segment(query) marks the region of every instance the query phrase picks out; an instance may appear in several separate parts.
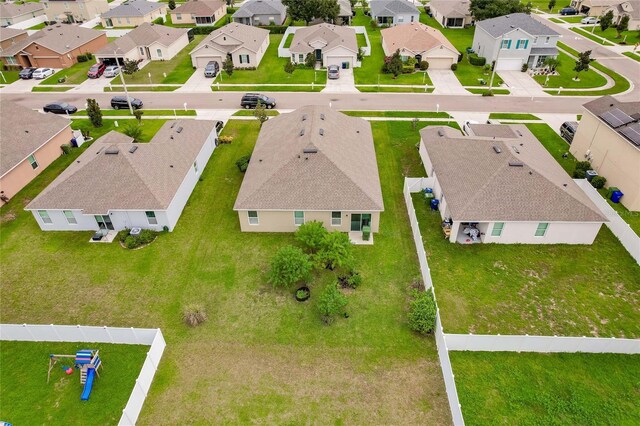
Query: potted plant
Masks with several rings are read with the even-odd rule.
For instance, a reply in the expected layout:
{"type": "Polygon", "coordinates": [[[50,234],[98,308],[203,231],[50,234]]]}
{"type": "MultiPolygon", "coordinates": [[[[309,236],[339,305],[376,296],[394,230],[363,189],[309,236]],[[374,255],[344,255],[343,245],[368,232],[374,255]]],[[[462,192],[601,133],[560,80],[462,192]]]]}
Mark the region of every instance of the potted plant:
{"type": "Polygon", "coordinates": [[[294,295],[296,300],[300,302],[304,302],[310,298],[310,291],[309,287],[305,286],[302,286],[296,290],[295,295],[294,295]]]}

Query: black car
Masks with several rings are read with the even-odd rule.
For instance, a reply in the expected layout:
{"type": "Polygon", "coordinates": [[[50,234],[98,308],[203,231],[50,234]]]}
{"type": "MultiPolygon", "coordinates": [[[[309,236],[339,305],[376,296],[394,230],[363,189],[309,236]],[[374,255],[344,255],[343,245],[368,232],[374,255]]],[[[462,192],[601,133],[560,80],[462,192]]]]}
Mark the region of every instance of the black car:
{"type": "Polygon", "coordinates": [[[255,108],[259,102],[264,105],[268,109],[274,108],[276,105],[276,100],[261,94],[251,93],[246,93],[242,98],[241,103],[241,107],[247,109],[251,108],[255,108]]]}
{"type": "Polygon", "coordinates": [[[34,67],[29,67],[22,69],[19,73],[19,78],[24,79],[32,79],[33,77],[33,72],[37,69],[34,67]]]}
{"type": "Polygon", "coordinates": [[[76,107],[65,102],[56,102],[45,105],[42,109],[45,113],[49,112],[57,114],[73,114],[77,112],[77,107],[76,107]]]}
{"type": "MultiPolygon", "coordinates": [[[[116,96],[111,99],[111,107],[114,109],[129,109],[129,104],[125,96],[116,96]]],[[[134,109],[138,109],[142,108],[143,104],[141,100],[136,98],[129,97],[129,102],[130,100],[131,105],[134,109]]]]}
{"type": "Polygon", "coordinates": [[[576,15],[579,13],[578,10],[575,9],[571,7],[566,7],[560,10],[560,15],[567,16],[572,15],[576,15]]]}

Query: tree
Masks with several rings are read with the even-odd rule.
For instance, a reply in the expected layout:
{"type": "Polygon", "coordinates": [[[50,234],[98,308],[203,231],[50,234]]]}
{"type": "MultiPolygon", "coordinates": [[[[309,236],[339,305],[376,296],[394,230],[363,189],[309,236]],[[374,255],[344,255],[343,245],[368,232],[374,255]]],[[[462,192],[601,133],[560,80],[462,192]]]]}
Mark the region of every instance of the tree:
{"type": "Polygon", "coordinates": [[[578,81],[580,72],[589,70],[589,65],[591,61],[590,57],[591,53],[591,50],[587,50],[589,51],[582,52],[578,54],[579,56],[578,60],[575,62],[575,66],[573,70],[577,73],[575,77],[574,80],[578,81]]]}
{"type": "Polygon", "coordinates": [[[267,114],[266,108],[264,104],[261,102],[259,100],[253,113],[254,117],[260,122],[260,127],[262,127],[263,123],[267,121],[269,118],[267,114]]]}
{"type": "Polygon", "coordinates": [[[226,59],[223,63],[223,68],[226,73],[229,77],[232,76],[235,66],[234,68],[233,60],[231,55],[227,55],[226,59]]]}
{"type": "Polygon", "coordinates": [[[352,9],[355,8],[355,7],[357,4],[359,0],[350,0],[350,2],[352,9]]]}
{"type": "Polygon", "coordinates": [[[360,47],[358,48],[357,57],[357,61],[362,62],[364,58],[364,51],[362,47],[360,47]]]}
{"type": "Polygon", "coordinates": [[[295,234],[295,239],[303,244],[312,252],[316,252],[321,247],[328,232],[321,221],[309,221],[299,226],[295,234]]]}
{"type": "Polygon", "coordinates": [[[335,320],[335,316],[339,314],[348,302],[346,296],[339,291],[336,283],[328,284],[320,295],[318,300],[317,307],[322,319],[325,324],[330,324],[335,320]]]}
{"type": "Polygon", "coordinates": [[[122,72],[128,75],[134,74],[134,73],[138,71],[138,61],[135,60],[125,59],[122,68],[122,72]]]}
{"type": "Polygon", "coordinates": [[[612,10],[609,10],[605,15],[601,17],[600,22],[600,27],[603,33],[610,27],[611,27],[613,23],[614,15],[612,10]]]}
{"type": "Polygon", "coordinates": [[[102,127],[102,113],[100,107],[98,103],[95,99],[87,99],[87,114],[89,117],[90,121],[94,127],[102,127]]]}
{"type": "Polygon", "coordinates": [[[410,302],[410,309],[408,315],[408,321],[410,329],[424,335],[430,333],[434,330],[437,310],[432,291],[424,291],[422,292],[414,291],[413,295],[414,299],[410,302]]]}
{"type": "Polygon", "coordinates": [[[269,281],[275,286],[288,287],[297,282],[308,278],[311,270],[312,266],[309,256],[300,249],[293,246],[289,245],[281,248],[277,251],[271,262],[271,268],[269,274],[269,281]]]}
{"type": "Polygon", "coordinates": [[[334,22],[338,17],[340,11],[340,7],[337,0],[317,0],[318,4],[317,9],[317,13],[315,18],[320,18],[328,22],[334,22]]]}
{"type": "Polygon", "coordinates": [[[621,38],[622,36],[622,32],[628,31],[629,27],[629,23],[630,19],[629,15],[624,15],[616,26],[617,35],[616,38],[621,38]]]}
{"type": "Polygon", "coordinates": [[[305,65],[310,68],[315,68],[316,60],[315,56],[313,52],[310,52],[306,55],[305,60],[305,65]]]}
{"type": "Polygon", "coordinates": [[[550,11],[554,8],[556,4],[556,0],[550,0],[548,4],[548,10],[550,11]]]}
{"type": "Polygon", "coordinates": [[[170,10],[174,10],[176,7],[176,5],[175,0],[169,0],[168,3],[168,7],[170,10]]]}
{"type": "Polygon", "coordinates": [[[293,20],[299,20],[303,21],[307,24],[314,19],[323,19],[327,21],[334,21],[337,17],[340,9],[337,0],[283,0],[282,3],[287,7],[287,11],[293,20]]]}
{"type": "Polygon", "coordinates": [[[471,0],[470,5],[470,10],[476,21],[479,21],[487,19],[506,15],[516,13],[525,13],[530,12],[530,6],[522,4],[519,0],[471,0]]]}
{"type": "Polygon", "coordinates": [[[136,109],[135,109],[133,113],[138,122],[138,124],[141,124],[142,119],[142,115],[145,113],[143,111],[136,109]]]}
{"type": "Polygon", "coordinates": [[[289,78],[295,70],[295,65],[290,61],[286,63],[284,67],[284,71],[289,75],[289,78]]]}
{"type": "Polygon", "coordinates": [[[555,71],[560,65],[560,61],[556,58],[552,57],[547,57],[543,63],[546,67],[548,67],[551,71],[555,71]]]}
{"type": "Polygon", "coordinates": [[[403,64],[399,50],[395,50],[397,51],[392,55],[388,64],[387,68],[390,73],[394,74],[394,78],[396,78],[402,73],[403,65],[403,64]]]}
{"type": "Polygon", "coordinates": [[[321,267],[325,267],[333,271],[337,267],[349,266],[353,260],[352,246],[347,234],[337,231],[326,234],[323,239],[315,256],[316,264],[321,267]]]}
{"type": "Polygon", "coordinates": [[[124,130],[124,134],[132,138],[134,143],[135,142],[139,142],[140,139],[142,134],[142,130],[141,126],[136,123],[131,123],[126,126],[124,130]]]}

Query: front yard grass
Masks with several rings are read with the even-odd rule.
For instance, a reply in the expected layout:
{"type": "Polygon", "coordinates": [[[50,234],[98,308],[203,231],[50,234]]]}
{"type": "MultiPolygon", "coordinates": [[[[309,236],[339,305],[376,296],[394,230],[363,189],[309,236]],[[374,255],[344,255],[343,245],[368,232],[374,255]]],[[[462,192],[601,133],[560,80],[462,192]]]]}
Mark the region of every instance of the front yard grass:
{"type": "MultiPolygon", "coordinates": [[[[185,111],[184,109],[159,110],[147,109],[143,109],[143,120],[145,116],[165,116],[174,117],[174,111],[176,116],[195,116],[197,115],[195,110],[191,109],[185,111]]],[[[115,116],[126,116],[133,117],[133,116],[128,109],[115,110],[109,109],[102,109],[101,111],[104,117],[115,116]]],[[[86,116],[86,110],[79,110],[74,116],[86,116]]]]}
{"type": "Polygon", "coordinates": [[[531,123],[526,125],[527,127],[535,136],[553,157],[563,168],[570,176],[572,175],[577,161],[569,151],[569,144],[548,125],[544,123],[531,123]],[[565,154],[567,158],[563,158],[565,154]]]}
{"type": "Polygon", "coordinates": [[[581,20],[584,19],[584,16],[580,15],[576,16],[570,16],[562,17],[559,19],[565,23],[581,23],[581,20]]]}
{"type": "MultiPolygon", "coordinates": [[[[103,126],[98,128],[93,127],[89,119],[72,119],[72,128],[82,130],[84,135],[88,130],[89,136],[94,138],[94,140],[112,130],[123,132],[126,126],[135,123],[135,120],[124,120],[118,122],[118,127],[114,126],[117,120],[105,118],[103,121],[103,126]]],[[[161,127],[167,120],[163,119],[143,119],[141,123],[142,130],[142,134],[140,138],[140,142],[149,142],[161,127]]]]}
{"type": "Polygon", "coordinates": [[[575,65],[575,59],[560,51],[558,57],[560,64],[557,70],[560,75],[554,76],[549,76],[547,84],[545,85],[547,77],[543,75],[532,76],[540,85],[546,88],[597,88],[605,85],[608,81],[603,76],[590,67],[589,71],[584,71],[579,74],[579,81],[574,80],[576,73],[573,69],[575,65]]]}
{"type": "Polygon", "coordinates": [[[638,62],[640,62],[640,55],[636,54],[638,53],[630,52],[624,52],[623,55],[628,57],[638,62]]]}
{"type": "Polygon", "coordinates": [[[140,372],[149,347],[141,345],[123,345],[95,343],[21,342],[15,341],[1,341],[0,349],[0,418],[15,424],[116,424],[120,418],[140,372]],[[82,349],[98,349],[105,366],[100,371],[100,378],[96,377],[89,401],[81,401],[80,396],[84,387],[80,383],[78,370],[68,377],[62,370],[62,365],[69,366],[72,360],[63,360],[55,366],[51,373],[51,380],[47,384],[47,375],[49,354],[73,354],[82,349]]]}
{"type": "Polygon", "coordinates": [[[411,118],[438,118],[445,119],[452,118],[450,114],[446,112],[424,111],[341,111],[343,114],[358,117],[388,117],[411,118]]]}
{"type": "Polygon", "coordinates": [[[2,75],[2,77],[0,77],[0,85],[10,84],[18,80],[19,80],[19,71],[1,71],[2,75]]]}
{"type": "Polygon", "coordinates": [[[37,86],[32,87],[31,91],[34,92],[65,92],[70,90],[74,87],[68,86],[51,86],[45,87],[39,86],[35,85],[37,86]]]}
{"type": "MultiPolygon", "coordinates": [[[[256,120],[229,120],[222,133],[234,137],[233,143],[216,148],[174,231],[141,250],[128,251],[116,244],[87,244],[91,232],[43,232],[17,202],[26,200],[16,196],[0,213],[12,209],[16,218],[5,220],[0,238],[0,252],[4,277],[0,292],[0,308],[5,322],[107,324],[115,326],[161,327],[168,346],[138,423],[142,425],[171,423],[210,424],[284,423],[291,424],[451,424],[449,409],[433,338],[421,338],[410,331],[405,319],[410,290],[419,280],[419,271],[402,193],[403,175],[415,175],[421,168],[415,146],[420,136],[410,122],[372,122],[385,208],[374,246],[355,246],[357,266],[365,282],[349,296],[348,319],[342,318],[329,327],[322,324],[314,305],[322,288],[333,280],[329,271],[317,272],[310,303],[296,303],[291,291],[274,289],[265,278],[273,251],[286,244],[295,244],[293,234],[240,233],[237,214],[232,210],[243,176],[234,165],[238,157],[251,153],[260,127],[256,120]],[[181,322],[182,307],[195,301],[205,305],[210,320],[193,330],[181,322]],[[70,299],[64,287],[73,276],[73,288],[91,288],[92,297],[70,299]]],[[[56,175],[45,170],[28,188],[56,175]]]]}
{"type": "Polygon", "coordinates": [[[609,46],[613,46],[614,44],[610,42],[597,37],[590,32],[583,29],[579,27],[571,27],[570,30],[597,43],[602,45],[609,46]]]}
{"type": "MultiPolygon", "coordinates": [[[[603,32],[599,25],[597,25],[594,31],[595,34],[608,40],[616,44],[635,45],[636,43],[640,43],[640,31],[636,30],[633,30],[622,32],[620,38],[617,38],[617,32],[615,28],[611,27],[603,32]]],[[[585,27],[585,31],[591,32],[591,26],[585,27]]]]}
{"type": "Polygon", "coordinates": [[[638,400],[640,393],[640,355],[600,354],[550,354],[495,352],[449,352],[457,389],[466,423],[476,425],[519,424],[569,425],[631,425],[640,423],[640,407],[638,400]]]}
{"type": "MultiPolygon", "coordinates": [[[[256,110],[250,110],[242,109],[237,111],[232,115],[235,116],[249,116],[254,117],[254,111],[256,110]]],[[[280,114],[277,110],[266,110],[265,112],[267,116],[276,116],[280,114]]]]}
{"type": "Polygon", "coordinates": [[[86,62],[79,62],[68,68],[60,70],[41,82],[42,85],[53,85],[62,84],[66,85],[75,84],[80,84],[87,80],[87,72],[91,66],[95,65],[95,60],[91,60],[86,62]],[[59,83],[59,78],[65,78],[66,82],[59,83]]]}
{"type": "Polygon", "coordinates": [[[490,113],[489,119],[506,120],[539,120],[541,119],[532,114],[522,113],[490,113]]]}

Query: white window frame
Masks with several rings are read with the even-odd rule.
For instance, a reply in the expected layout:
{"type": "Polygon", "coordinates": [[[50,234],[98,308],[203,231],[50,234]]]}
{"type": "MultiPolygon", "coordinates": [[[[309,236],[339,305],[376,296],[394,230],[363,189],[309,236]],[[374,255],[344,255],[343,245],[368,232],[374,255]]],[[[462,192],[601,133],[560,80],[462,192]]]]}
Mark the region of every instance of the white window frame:
{"type": "Polygon", "coordinates": [[[46,210],[37,210],[38,214],[44,224],[52,224],[53,222],[50,216],[46,210]]]}
{"type": "Polygon", "coordinates": [[[501,237],[502,234],[504,229],[505,223],[503,222],[494,222],[491,233],[492,238],[493,237],[501,237]]]}
{"type": "Polygon", "coordinates": [[[299,62],[302,62],[300,63],[304,62],[304,54],[300,53],[298,57],[299,58],[299,62]]]}
{"type": "Polygon", "coordinates": [[[247,213],[248,221],[249,225],[259,225],[259,216],[258,211],[247,211],[247,213]],[[252,218],[251,213],[255,213],[255,217],[253,217],[252,218]]]}
{"type": "Polygon", "coordinates": [[[69,210],[63,210],[63,213],[66,219],[68,224],[72,225],[76,225],[77,224],[77,220],[73,212],[69,210]]]}
{"type": "Polygon", "coordinates": [[[511,43],[511,39],[503,39],[501,42],[501,46],[499,47],[503,50],[507,50],[510,49],[511,43]]]}
{"type": "Polygon", "coordinates": [[[239,63],[242,64],[250,64],[250,55],[246,54],[240,54],[239,57],[239,63]],[[245,58],[246,58],[246,62],[242,59],[245,58]]]}
{"type": "Polygon", "coordinates": [[[342,212],[338,211],[332,211],[331,214],[331,226],[341,226],[342,224],[342,212]],[[338,218],[334,218],[334,213],[336,213],[340,216],[338,218]]]}
{"type": "Polygon", "coordinates": [[[143,47],[139,47],[140,55],[145,55],[145,52],[143,47]]]}
{"type": "Polygon", "coordinates": [[[161,58],[163,57],[162,50],[163,49],[157,48],[156,51],[158,57],[161,58]]]}
{"type": "Polygon", "coordinates": [[[149,225],[157,225],[158,223],[157,217],[154,211],[145,211],[145,214],[149,225]]]}
{"type": "Polygon", "coordinates": [[[303,225],[305,222],[305,216],[304,211],[294,211],[293,213],[294,221],[294,225],[299,226],[303,225]],[[298,213],[302,213],[302,220],[303,221],[299,222],[300,219],[295,215],[298,213]]]}
{"type": "Polygon", "coordinates": [[[182,16],[181,13],[176,13],[176,20],[182,20],[182,16]]]}
{"type": "Polygon", "coordinates": [[[39,166],[39,165],[36,158],[34,154],[32,154],[27,157],[27,158],[33,170],[36,170],[39,166]]]}
{"type": "Polygon", "coordinates": [[[541,222],[539,223],[538,224],[536,230],[534,234],[535,237],[541,237],[539,238],[545,237],[549,227],[549,223],[541,222]],[[542,234],[540,235],[538,235],[542,227],[543,229],[542,234]]]}
{"type": "Polygon", "coordinates": [[[547,36],[545,40],[545,43],[543,44],[549,44],[550,40],[550,37],[547,36]]]}

